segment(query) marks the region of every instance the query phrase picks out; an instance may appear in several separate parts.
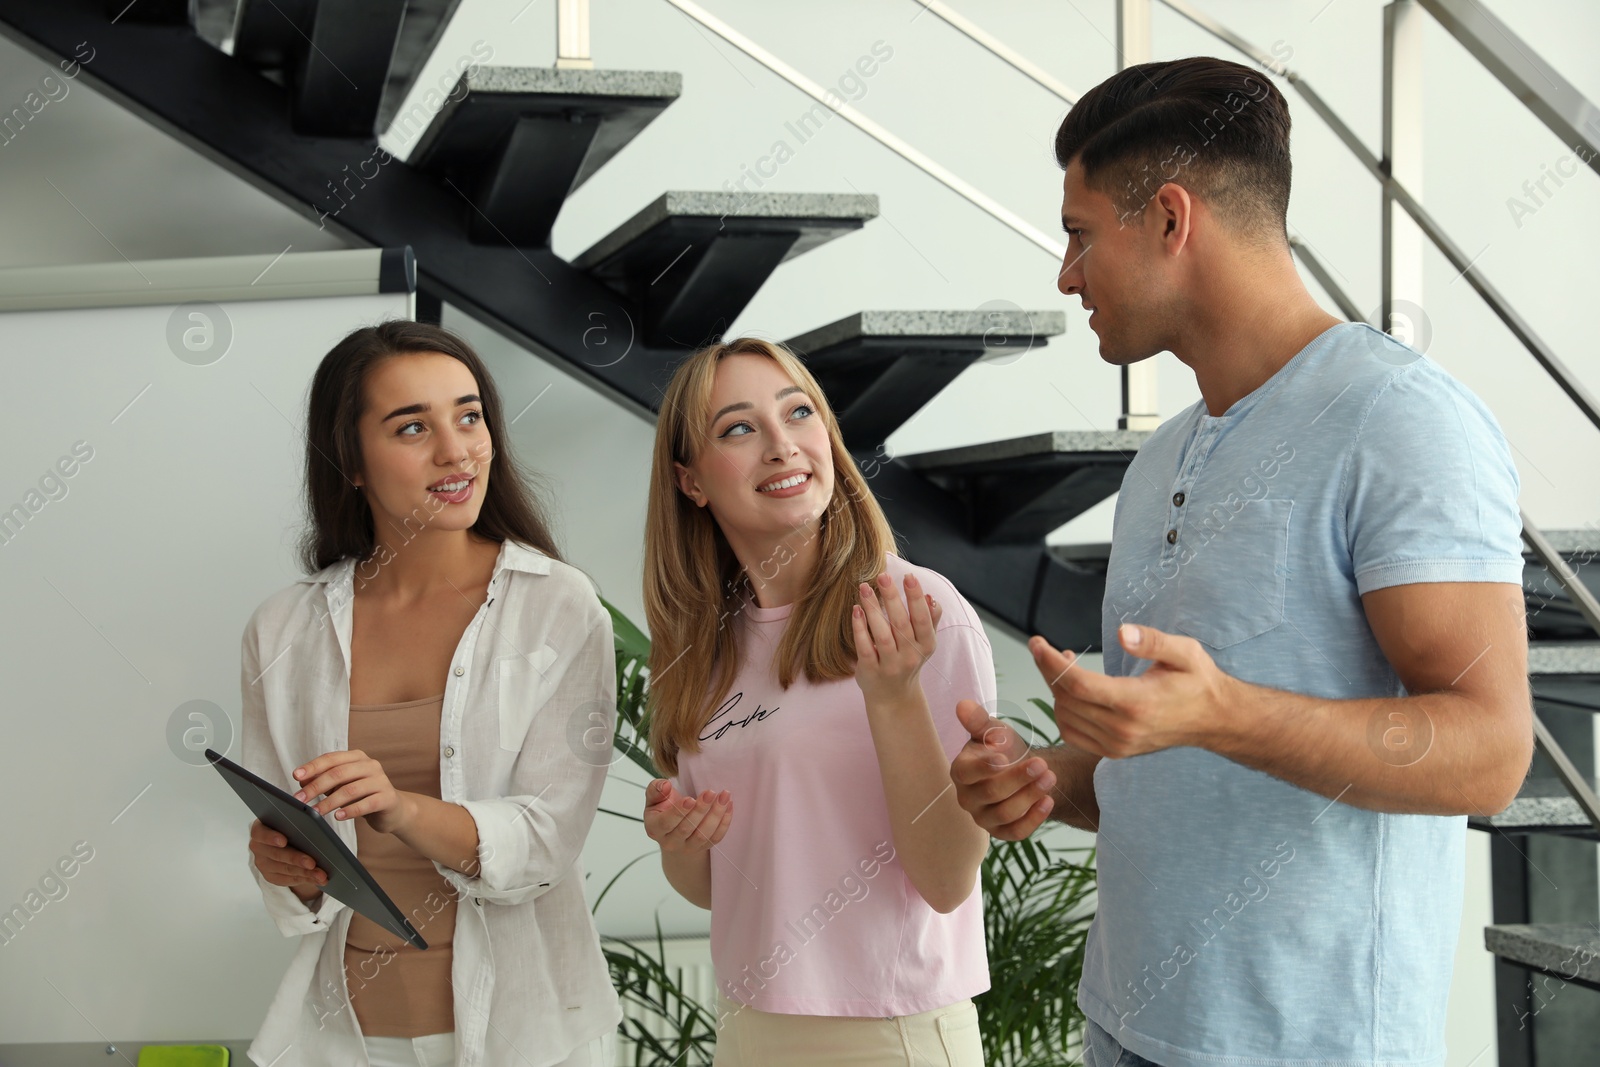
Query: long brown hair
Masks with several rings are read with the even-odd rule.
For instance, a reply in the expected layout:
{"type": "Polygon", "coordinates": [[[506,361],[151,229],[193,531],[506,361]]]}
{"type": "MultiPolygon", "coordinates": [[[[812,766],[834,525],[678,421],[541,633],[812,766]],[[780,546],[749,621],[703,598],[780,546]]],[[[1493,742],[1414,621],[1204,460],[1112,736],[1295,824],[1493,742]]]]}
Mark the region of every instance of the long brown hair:
{"type": "Polygon", "coordinates": [[[475,378],[485,421],[494,443],[485,497],[472,531],[498,543],[510,538],[561,560],[528,475],[514,458],[498,392],[488,369],[468,342],[437,326],[403,320],[392,320],[352,331],[324,356],[311,382],[306,426],[305,495],[307,525],[299,544],[300,562],[310,574],[348,556],[363,561],[376,550],[373,514],[362,489],[354,485],[349,475],[363,469],[357,421],[367,406],[364,386],[369,370],[387,358],[411,353],[439,353],[463,362],[475,378]]]}
{"type": "Polygon", "coordinates": [[[644,604],[651,641],[648,699],[651,749],[656,766],[665,774],[676,774],[679,751],[698,752],[698,735],[737,676],[739,652],[733,619],[749,603],[751,576],[744,571],[709,509],[699,507],[678,489],[673,463],[691,464],[708,443],[711,396],[717,364],[731,354],[758,354],[773,360],[808,396],[827,427],[834,474],[834,493],[819,519],[820,550],[814,574],[799,597],[775,655],[780,685],[786,690],[802,672],[813,683],[852,677],[856,658],[851,618],[860,582],[873,580],[884,568],[885,555],[896,550],[895,534],[843,441],[838,422],[820,387],[799,358],[780,344],[754,338],[740,338],[701,348],[676,368],[660,406],[649,487],[644,562],[644,604]]]}

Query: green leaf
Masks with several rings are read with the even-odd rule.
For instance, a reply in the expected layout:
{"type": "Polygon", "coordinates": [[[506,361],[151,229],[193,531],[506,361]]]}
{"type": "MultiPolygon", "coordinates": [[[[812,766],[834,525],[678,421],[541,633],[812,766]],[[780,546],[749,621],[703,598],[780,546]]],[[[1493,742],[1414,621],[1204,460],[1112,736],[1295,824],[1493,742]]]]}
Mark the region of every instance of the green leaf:
{"type": "Polygon", "coordinates": [[[614,634],[614,643],[617,650],[626,653],[630,658],[642,661],[647,661],[650,649],[650,639],[629,618],[613,605],[602,598],[601,602],[611,616],[614,634]]]}

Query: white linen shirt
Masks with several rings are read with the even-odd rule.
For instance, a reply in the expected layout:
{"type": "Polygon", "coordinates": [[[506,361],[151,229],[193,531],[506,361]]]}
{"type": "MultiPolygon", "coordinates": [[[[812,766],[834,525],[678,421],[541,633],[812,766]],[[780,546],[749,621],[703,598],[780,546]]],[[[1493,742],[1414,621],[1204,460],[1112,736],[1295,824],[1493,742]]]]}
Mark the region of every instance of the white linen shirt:
{"type": "MultiPolygon", "coordinates": [[[[610,759],[585,744],[595,736],[609,737],[616,713],[612,623],[584,573],[517,542],[501,545],[486,598],[459,641],[446,680],[439,739],[441,798],[465,806],[477,825],[479,869],[473,878],[435,863],[460,900],[451,963],[458,1067],[546,1067],[619,1024],[621,1010],[585,899],[580,851],[597,809],[610,759]]],[[[242,765],[292,793],[292,770],[322,753],[347,749],[352,585],[357,561],[348,557],[268,597],[245,626],[241,647],[242,765]]],[[[247,854],[270,915],[284,935],[302,939],[248,1054],[256,1064],[278,1067],[361,1067],[369,1062],[344,980],[343,953],[351,909],[325,894],[314,912],[288,888],[267,883],[247,854]]],[[[331,824],[352,852],[358,846],[353,820],[331,824]]]]}

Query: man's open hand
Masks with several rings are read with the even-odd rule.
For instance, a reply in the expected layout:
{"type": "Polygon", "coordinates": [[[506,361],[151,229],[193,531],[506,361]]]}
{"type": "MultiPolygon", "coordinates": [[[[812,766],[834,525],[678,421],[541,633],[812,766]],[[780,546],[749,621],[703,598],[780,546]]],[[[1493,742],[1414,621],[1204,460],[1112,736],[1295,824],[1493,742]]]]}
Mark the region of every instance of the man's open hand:
{"type": "Polygon", "coordinates": [[[1197,640],[1133,624],[1123,624],[1118,631],[1118,640],[1129,655],[1152,661],[1148,669],[1137,675],[1113,677],[1085,669],[1070,652],[1054,654],[1042,637],[1029,642],[1038,663],[1043,649],[1061,658],[1066,667],[1053,675],[1039,662],[1053,693],[1055,717],[1063,741],[1092,754],[1108,758],[1122,758],[1179,746],[1212,747],[1227,725],[1228,689],[1234,680],[1222,671],[1197,640]]]}

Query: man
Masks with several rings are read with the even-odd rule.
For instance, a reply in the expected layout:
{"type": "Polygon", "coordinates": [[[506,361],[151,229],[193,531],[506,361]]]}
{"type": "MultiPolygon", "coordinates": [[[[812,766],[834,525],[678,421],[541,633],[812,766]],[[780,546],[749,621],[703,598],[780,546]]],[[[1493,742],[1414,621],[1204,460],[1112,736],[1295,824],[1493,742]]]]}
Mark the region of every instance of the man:
{"type": "Polygon", "coordinates": [[[1117,502],[1102,618],[1104,675],[1034,637],[1029,646],[1052,692],[1063,745],[1036,752],[971,700],[957,708],[973,737],[951,767],[961,804],[995,838],[1020,839],[1049,817],[1097,832],[1099,894],[1080,984],[1088,1067],[1250,1067],[1373,1064],[1430,1067],[1444,1063],[1443,1029],[1462,898],[1465,814],[1502,811],[1521,785],[1532,751],[1515,466],[1488,409],[1435,363],[1364,324],[1341,322],[1320,309],[1298,278],[1286,238],[1290,119],[1284,99],[1266,78],[1236,63],[1200,58],[1137,65],[1101,83],[1070,110],[1056,136],[1068,246],[1058,288],[1083,300],[1105,361],[1124,366],[1168,350],[1194,371],[1203,400],[1162,424],[1130,463],[1117,502]]]}

